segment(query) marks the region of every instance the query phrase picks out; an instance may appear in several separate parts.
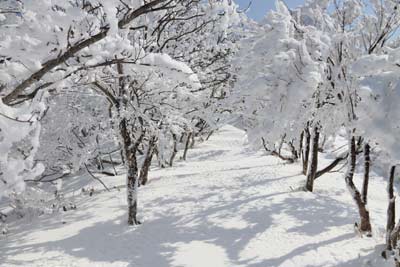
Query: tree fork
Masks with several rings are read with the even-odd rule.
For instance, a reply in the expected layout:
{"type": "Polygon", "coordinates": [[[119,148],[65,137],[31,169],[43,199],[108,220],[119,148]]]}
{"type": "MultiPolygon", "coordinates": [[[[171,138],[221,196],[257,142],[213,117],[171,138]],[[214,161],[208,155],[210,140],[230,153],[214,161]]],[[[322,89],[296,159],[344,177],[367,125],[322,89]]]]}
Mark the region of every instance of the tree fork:
{"type": "Polygon", "coordinates": [[[146,152],[145,159],[141,168],[139,180],[141,185],[146,185],[148,181],[148,175],[150,168],[155,149],[154,149],[156,138],[156,137],[152,136],[149,140],[148,148],[146,152]]]}

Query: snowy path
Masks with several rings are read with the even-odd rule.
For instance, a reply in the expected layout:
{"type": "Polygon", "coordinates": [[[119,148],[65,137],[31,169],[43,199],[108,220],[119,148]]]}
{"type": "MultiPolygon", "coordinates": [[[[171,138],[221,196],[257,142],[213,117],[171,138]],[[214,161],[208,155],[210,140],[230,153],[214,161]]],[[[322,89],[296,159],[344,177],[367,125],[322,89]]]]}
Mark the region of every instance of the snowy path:
{"type": "MultiPolygon", "coordinates": [[[[141,226],[131,227],[126,226],[125,199],[125,190],[76,197],[77,210],[50,216],[44,216],[31,222],[25,219],[10,225],[10,234],[0,240],[0,266],[43,266],[168,267],[296,267],[339,266],[344,267],[385,266],[379,259],[384,230],[386,201],[385,186],[381,178],[374,178],[372,182],[371,203],[370,207],[375,230],[373,238],[360,238],[354,233],[353,224],[357,218],[356,210],[346,190],[341,173],[326,175],[316,182],[316,193],[293,192],[292,188],[298,187],[305,178],[299,174],[300,166],[288,165],[277,159],[247,150],[245,133],[227,125],[208,141],[191,150],[188,162],[178,161],[174,168],[152,170],[150,177],[151,183],[140,191],[141,226]],[[370,261],[374,256],[378,262],[370,261]]],[[[123,177],[105,178],[109,184],[123,184],[123,177]]]]}

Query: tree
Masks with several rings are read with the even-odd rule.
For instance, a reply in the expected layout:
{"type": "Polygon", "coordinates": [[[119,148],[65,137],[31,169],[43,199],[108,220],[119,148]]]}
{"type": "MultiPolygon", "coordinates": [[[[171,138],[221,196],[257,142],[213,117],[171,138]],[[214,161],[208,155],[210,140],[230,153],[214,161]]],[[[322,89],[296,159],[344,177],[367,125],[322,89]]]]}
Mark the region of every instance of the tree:
{"type": "Polygon", "coordinates": [[[317,103],[318,96],[317,92],[321,77],[321,68],[319,63],[313,60],[307,47],[307,42],[313,42],[311,33],[303,32],[301,38],[299,34],[300,30],[294,22],[290,13],[284,4],[277,1],[277,11],[270,12],[267,17],[266,25],[254,28],[249,38],[244,40],[239,55],[238,65],[242,66],[238,72],[237,92],[233,101],[241,123],[248,132],[250,141],[259,145],[261,139],[265,139],[264,145],[269,141],[273,145],[281,140],[291,140],[292,143],[299,138],[299,134],[307,125],[311,126],[309,122],[317,103]],[[246,91],[239,89],[246,86],[246,91]]]}
{"type": "MultiPolygon", "coordinates": [[[[58,1],[49,2],[44,0],[43,5],[38,5],[37,1],[27,1],[22,4],[16,3],[18,17],[16,26],[6,28],[1,33],[3,37],[1,45],[5,48],[0,73],[3,83],[2,99],[6,104],[15,105],[34,98],[45,89],[79,88],[95,97],[101,94],[111,105],[103,110],[110,110],[111,125],[123,149],[123,156],[128,172],[127,178],[128,196],[128,224],[138,224],[136,217],[138,175],[137,152],[143,140],[155,137],[158,142],[158,152],[165,143],[160,144],[161,136],[170,141],[169,134],[173,137],[191,128],[192,112],[189,108],[191,102],[200,107],[202,102],[194,99],[201,86],[201,82],[198,77],[184,61],[193,57],[204,74],[203,79],[211,72],[208,68],[221,60],[213,60],[211,33],[199,48],[209,52],[207,59],[202,51],[195,56],[182,51],[189,51],[182,41],[199,32],[207,33],[215,29],[222,30],[229,26],[227,18],[236,12],[234,5],[225,0],[210,0],[209,3],[190,0],[154,0],[143,3],[135,2],[126,3],[121,1],[89,1],[84,0],[72,2],[58,1]],[[174,49],[167,52],[180,59],[179,61],[164,53],[170,46],[174,49]]],[[[211,81],[227,73],[225,69],[213,72],[216,76],[211,81]]],[[[220,39],[221,47],[227,43],[220,39]]],[[[227,79],[218,84],[226,84],[227,79]]]]}

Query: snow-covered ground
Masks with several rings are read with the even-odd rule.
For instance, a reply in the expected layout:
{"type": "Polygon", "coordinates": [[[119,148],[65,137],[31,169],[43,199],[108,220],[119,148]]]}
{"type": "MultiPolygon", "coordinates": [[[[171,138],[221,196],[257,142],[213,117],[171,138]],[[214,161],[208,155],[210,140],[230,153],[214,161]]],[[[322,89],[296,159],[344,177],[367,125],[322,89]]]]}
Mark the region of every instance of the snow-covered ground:
{"type": "MultiPolygon", "coordinates": [[[[338,266],[343,267],[386,266],[380,256],[384,241],[384,227],[386,220],[387,199],[385,189],[387,184],[383,178],[372,176],[370,187],[370,208],[374,230],[372,238],[362,238],[355,233],[353,226],[358,217],[356,208],[347,191],[342,173],[331,173],[316,180],[315,193],[309,193],[296,190],[304,181],[299,164],[286,164],[274,157],[264,155],[262,151],[253,153],[248,147],[245,133],[231,126],[226,126],[204,143],[189,152],[189,162],[177,161],[176,167],[163,169],[154,168],[150,174],[150,184],[140,190],[140,218],[143,224],[135,227],[127,227],[125,189],[99,192],[91,196],[75,193],[73,198],[77,206],[76,210],[41,216],[32,220],[22,219],[9,224],[9,234],[0,238],[0,266],[47,266],[162,267],[168,266],[179,267],[297,267],[338,266]]],[[[108,185],[124,185],[124,176],[103,178],[108,185]]],[[[71,196],[74,184],[64,186],[71,196]]],[[[93,186],[101,188],[93,179],[93,186]]],[[[329,161],[322,160],[322,166],[329,161]]]]}

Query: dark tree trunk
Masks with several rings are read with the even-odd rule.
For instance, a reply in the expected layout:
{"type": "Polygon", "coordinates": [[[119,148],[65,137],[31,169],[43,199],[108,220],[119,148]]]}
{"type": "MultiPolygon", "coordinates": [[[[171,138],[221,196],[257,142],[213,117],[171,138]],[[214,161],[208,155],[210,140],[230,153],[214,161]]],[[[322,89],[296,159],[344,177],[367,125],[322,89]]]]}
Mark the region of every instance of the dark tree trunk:
{"type": "Polygon", "coordinates": [[[192,132],[189,132],[186,139],[184,152],[183,155],[182,159],[186,161],[187,155],[188,150],[189,150],[191,138],[193,134],[192,132]]]}
{"type": "MultiPolygon", "coordinates": [[[[400,221],[398,221],[396,226],[395,227],[392,231],[389,238],[390,238],[391,244],[391,248],[394,249],[398,249],[397,246],[398,241],[400,237],[400,221]]],[[[400,267],[400,263],[396,256],[395,258],[395,265],[396,267],[400,267]]],[[[384,258],[386,255],[385,251],[383,254],[384,258]]]]}
{"type": "Polygon", "coordinates": [[[368,186],[369,182],[370,164],[370,147],[368,143],[366,143],[364,147],[364,176],[362,192],[362,199],[365,204],[366,206],[367,204],[368,186]]]}
{"type": "Polygon", "coordinates": [[[173,140],[173,149],[170,159],[169,164],[171,168],[173,166],[173,162],[178,151],[177,148],[177,136],[174,134],[172,134],[173,140]]]}
{"type": "Polygon", "coordinates": [[[133,159],[132,162],[130,160],[128,164],[127,185],[127,189],[128,211],[128,224],[131,225],[136,225],[140,223],[137,219],[137,201],[138,179],[138,169],[136,163],[135,164],[133,159]]]}
{"type": "Polygon", "coordinates": [[[354,136],[352,136],[350,142],[349,146],[349,150],[350,154],[349,153],[350,160],[347,173],[346,172],[345,180],[348,188],[358,208],[360,219],[361,220],[359,225],[357,224],[358,228],[361,233],[367,233],[368,236],[371,235],[371,228],[369,212],[362,198],[361,194],[355,185],[353,181],[356,165],[356,145],[354,136]]]}
{"type": "Polygon", "coordinates": [[[141,185],[146,185],[148,181],[148,175],[152,160],[154,153],[154,149],[156,137],[151,137],[149,140],[148,148],[146,152],[145,158],[143,164],[141,168],[139,180],[141,185]]]}
{"type": "Polygon", "coordinates": [[[304,131],[302,131],[300,135],[299,144],[299,156],[301,159],[303,163],[303,149],[304,131]]]}
{"type": "Polygon", "coordinates": [[[277,154],[278,152],[279,156],[281,156],[281,152],[286,136],[286,134],[284,134],[281,139],[279,144],[277,154]]]}
{"type": "MultiPolygon", "coordinates": [[[[124,149],[122,149],[124,148],[120,149],[120,154],[121,160],[123,165],[125,165],[126,161],[125,163],[124,149]]],[[[122,145],[123,147],[123,144],[122,145]]]]}
{"type": "MultiPolygon", "coordinates": [[[[389,202],[387,212],[387,216],[386,237],[386,244],[387,246],[386,248],[389,252],[393,249],[391,237],[393,230],[395,227],[395,206],[394,185],[394,180],[396,167],[392,165],[390,172],[388,187],[388,198],[389,202]]],[[[397,241],[397,236],[396,239],[397,241]]]]}
{"type": "Polygon", "coordinates": [[[315,125],[313,132],[312,140],[311,159],[310,165],[307,174],[306,186],[306,190],[312,192],[313,190],[314,181],[315,179],[318,167],[318,156],[319,138],[320,132],[319,134],[319,129],[315,125]]]}
{"type": "Polygon", "coordinates": [[[305,141],[303,157],[303,174],[306,175],[307,175],[308,167],[309,156],[310,152],[310,148],[311,138],[309,129],[308,127],[304,130],[304,134],[305,138],[304,139],[305,141]]]}
{"type": "Polygon", "coordinates": [[[289,142],[288,143],[289,147],[292,155],[292,157],[294,161],[298,159],[298,151],[296,149],[295,144],[294,146],[293,141],[289,142]]]}
{"type": "Polygon", "coordinates": [[[209,139],[214,133],[213,129],[212,131],[209,132],[206,138],[206,140],[210,140],[209,139]]]}

